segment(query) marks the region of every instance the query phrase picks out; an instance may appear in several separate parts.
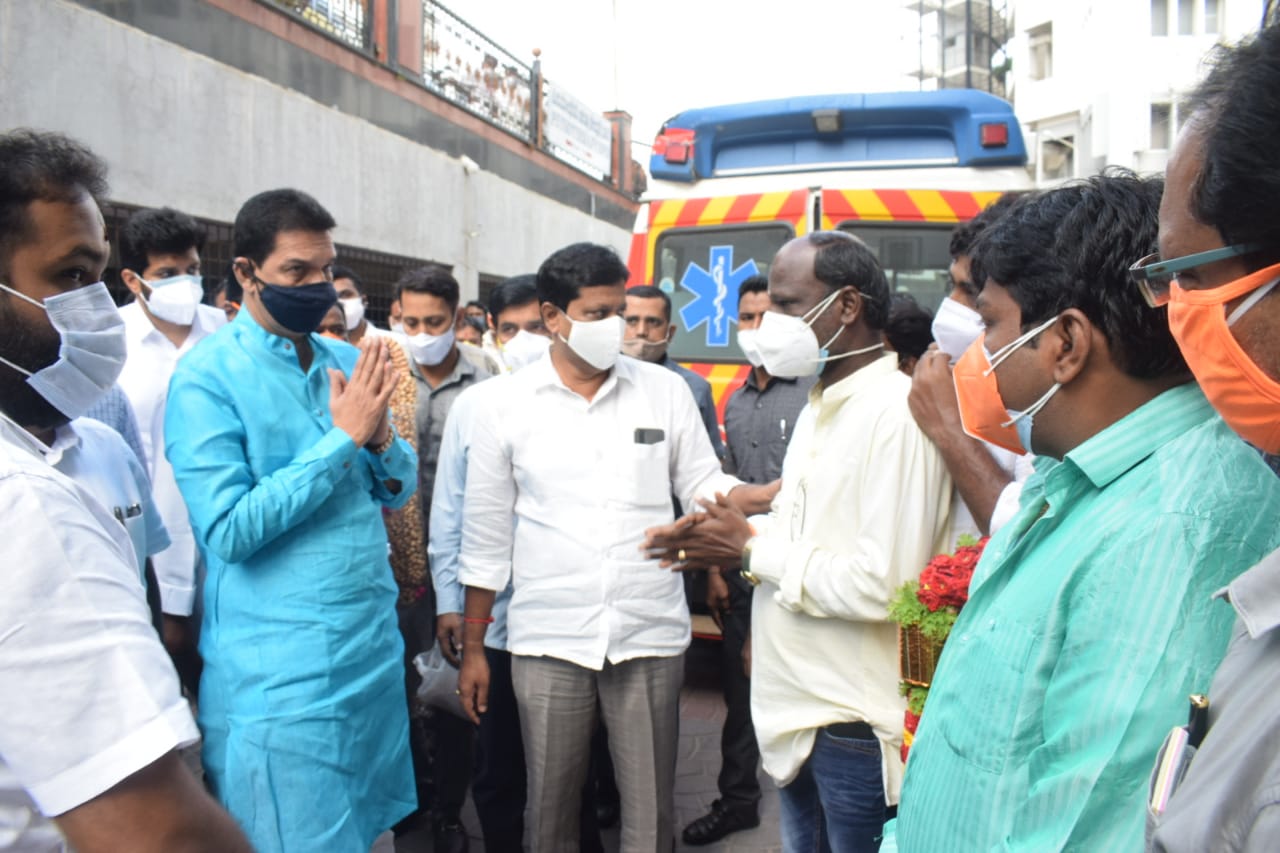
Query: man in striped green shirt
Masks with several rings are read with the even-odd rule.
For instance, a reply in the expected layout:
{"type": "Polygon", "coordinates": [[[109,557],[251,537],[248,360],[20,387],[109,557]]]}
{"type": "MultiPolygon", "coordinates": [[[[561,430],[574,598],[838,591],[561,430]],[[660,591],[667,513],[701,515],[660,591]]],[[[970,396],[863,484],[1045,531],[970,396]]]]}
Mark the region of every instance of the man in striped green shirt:
{"type": "Polygon", "coordinates": [[[896,832],[899,849],[909,853],[978,850],[1134,850],[1142,847],[1145,786],[1157,749],[1171,727],[1185,721],[1188,694],[1205,690],[1229,639],[1232,613],[1209,602],[1214,592],[1280,544],[1273,519],[1280,516],[1280,483],[1257,456],[1224,425],[1192,382],[1160,311],[1148,311],[1126,276],[1127,261],[1154,249],[1160,182],[1111,173],[1021,200],[974,248],[986,341],[1000,398],[1024,445],[1040,456],[1014,519],[991,540],[971,584],[970,597],[947,643],[908,762],[896,832]]]}

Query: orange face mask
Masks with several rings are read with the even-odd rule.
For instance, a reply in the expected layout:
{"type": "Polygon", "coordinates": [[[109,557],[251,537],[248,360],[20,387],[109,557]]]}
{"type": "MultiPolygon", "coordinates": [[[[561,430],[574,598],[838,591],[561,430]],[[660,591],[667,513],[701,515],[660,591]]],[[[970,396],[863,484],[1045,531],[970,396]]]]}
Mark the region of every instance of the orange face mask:
{"type": "Polygon", "coordinates": [[[972,437],[998,446],[1017,454],[1025,453],[1015,428],[1007,424],[1009,416],[998,388],[998,382],[986,353],[984,332],[964,352],[953,368],[953,377],[964,431],[972,437]]]}
{"type": "Polygon", "coordinates": [[[1168,310],[1170,329],[1189,367],[1210,402],[1231,428],[1251,444],[1268,453],[1280,453],[1280,384],[1266,375],[1244,351],[1230,331],[1230,326],[1280,282],[1280,263],[1222,286],[1203,290],[1184,290],[1175,282],[1171,283],[1168,310]],[[1230,316],[1226,317],[1225,302],[1253,293],[1230,316]]]}

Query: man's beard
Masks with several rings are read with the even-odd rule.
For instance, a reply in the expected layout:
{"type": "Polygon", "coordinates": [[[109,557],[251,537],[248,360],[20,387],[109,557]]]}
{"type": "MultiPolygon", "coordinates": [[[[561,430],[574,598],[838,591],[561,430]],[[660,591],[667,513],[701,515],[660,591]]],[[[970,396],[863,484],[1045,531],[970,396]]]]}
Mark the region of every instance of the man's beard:
{"type": "MultiPolygon", "coordinates": [[[[61,344],[60,335],[50,326],[37,330],[26,327],[12,309],[10,294],[2,294],[0,298],[0,357],[34,373],[57,360],[61,344]]],[[[38,393],[27,381],[27,376],[0,362],[0,409],[22,428],[51,429],[67,423],[69,419],[38,393]]]]}

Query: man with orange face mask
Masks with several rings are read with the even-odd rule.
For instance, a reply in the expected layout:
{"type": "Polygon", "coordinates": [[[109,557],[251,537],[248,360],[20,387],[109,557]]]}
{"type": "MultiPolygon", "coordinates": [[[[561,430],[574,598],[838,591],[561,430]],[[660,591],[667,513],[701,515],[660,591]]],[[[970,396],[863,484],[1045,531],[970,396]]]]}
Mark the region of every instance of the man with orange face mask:
{"type": "MultiPolygon", "coordinates": [[[[1171,331],[1211,404],[1242,437],[1268,454],[1280,453],[1280,278],[1280,163],[1272,145],[1258,143],[1280,133],[1280,22],[1274,22],[1251,40],[1220,50],[1213,68],[1192,99],[1192,114],[1168,163],[1166,192],[1160,210],[1159,255],[1135,262],[1132,274],[1151,303],[1167,305],[1171,331]]],[[[1148,798],[1148,851],[1255,851],[1280,849],[1280,764],[1275,747],[1280,731],[1280,553],[1275,551],[1200,606],[1236,618],[1227,654],[1199,705],[1208,707],[1201,721],[1171,733],[1154,771],[1148,798]]]]}
{"type": "Polygon", "coordinates": [[[957,362],[954,373],[962,418],[969,433],[1002,447],[1034,451],[1036,473],[1025,482],[1017,513],[990,541],[970,583],[969,598],[946,644],[908,760],[897,827],[898,848],[906,853],[945,850],[1133,850],[1142,843],[1144,786],[1164,733],[1185,719],[1186,697],[1207,679],[1227,649],[1230,615],[1207,607],[1208,596],[1279,544],[1280,482],[1216,415],[1193,381],[1161,315],[1149,312],[1125,271],[1129,260],[1155,248],[1161,182],[1117,171],[1022,199],[984,233],[974,251],[975,280],[985,283],[976,302],[986,331],[957,362]]]}

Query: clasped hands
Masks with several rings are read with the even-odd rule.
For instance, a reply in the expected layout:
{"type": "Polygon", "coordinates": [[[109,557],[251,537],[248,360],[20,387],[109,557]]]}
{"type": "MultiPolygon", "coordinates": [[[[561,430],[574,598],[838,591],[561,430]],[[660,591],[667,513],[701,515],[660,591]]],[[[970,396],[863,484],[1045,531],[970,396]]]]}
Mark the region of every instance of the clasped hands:
{"type": "Polygon", "coordinates": [[[399,379],[385,342],[380,338],[365,337],[359,344],[360,355],[349,379],[338,370],[330,369],[330,408],[333,425],[347,433],[357,445],[377,447],[385,443],[389,435],[389,401],[399,379]]]}
{"type": "Polygon", "coordinates": [[[725,494],[717,493],[714,501],[699,499],[698,503],[701,508],[669,524],[647,529],[641,550],[649,558],[659,560],[662,567],[678,572],[716,567],[727,569],[739,566],[743,547],[755,533],[744,514],[725,494]]]}

